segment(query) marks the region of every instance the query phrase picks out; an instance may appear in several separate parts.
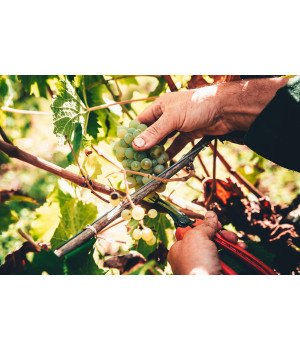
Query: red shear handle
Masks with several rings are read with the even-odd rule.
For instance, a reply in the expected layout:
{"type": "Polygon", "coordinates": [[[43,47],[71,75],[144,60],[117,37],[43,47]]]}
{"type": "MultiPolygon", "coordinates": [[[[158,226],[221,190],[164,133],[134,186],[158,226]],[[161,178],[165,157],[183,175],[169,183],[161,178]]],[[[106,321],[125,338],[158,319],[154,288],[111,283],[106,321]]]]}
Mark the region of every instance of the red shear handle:
{"type": "MultiPolygon", "coordinates": [[[[183,239],[185,232],[191,229],[192,227],[190,226],[186,226],[188,227],[179,227],[176,229],[175,236],[177,241],[179,241],[183,239]]],[[[193,223],[193,227],[199,225],[204,221],[201,219],[196,219],[194,225],[193,223]]]]}
{"type": "Polygon", "coordinates": [[[276,275],[275,271],[269,267],[257,258],[242,248],[235,244],[231,243],[224,239],[221,235],[217,233],[215,239],[214,238],[215,243],[219,244],[224,250],[226,250],[234,255],[249,266],[251,267],[261,274],[266,275],[276,275]]]}

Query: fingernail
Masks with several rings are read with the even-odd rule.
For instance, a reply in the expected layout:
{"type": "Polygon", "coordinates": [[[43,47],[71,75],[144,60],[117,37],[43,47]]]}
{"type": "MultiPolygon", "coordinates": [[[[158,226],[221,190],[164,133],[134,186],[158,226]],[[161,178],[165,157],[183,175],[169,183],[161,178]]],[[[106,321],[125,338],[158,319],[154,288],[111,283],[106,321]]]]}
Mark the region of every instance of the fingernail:
{"type": "Polygon", "coordinates": [[[217,215],[212,211],[208,211],[205,216],[205,218],[213,218],[217,215]]]}
{"type": "Polygon", "coordinates": [[[136,139],[135,137],[134,142],[137,147],[143,147],[145,144],[145,140],[139,137],[137,138],[136,139]]]}

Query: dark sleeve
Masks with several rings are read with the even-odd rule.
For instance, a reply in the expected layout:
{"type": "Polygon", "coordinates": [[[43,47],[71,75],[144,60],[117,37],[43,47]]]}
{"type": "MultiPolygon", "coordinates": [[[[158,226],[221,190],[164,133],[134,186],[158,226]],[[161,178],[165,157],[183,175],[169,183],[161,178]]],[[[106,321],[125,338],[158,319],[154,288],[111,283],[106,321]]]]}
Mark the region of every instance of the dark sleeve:
{"type": "Polygon", "coordinates": [[[283,167],[300,172],[300,77],[298,76],[289,81],[287,85],[277,91],[276,95],[273,99],[256,119],[245,136],[244,141],[247,146],[260,155],[283,167]]]}

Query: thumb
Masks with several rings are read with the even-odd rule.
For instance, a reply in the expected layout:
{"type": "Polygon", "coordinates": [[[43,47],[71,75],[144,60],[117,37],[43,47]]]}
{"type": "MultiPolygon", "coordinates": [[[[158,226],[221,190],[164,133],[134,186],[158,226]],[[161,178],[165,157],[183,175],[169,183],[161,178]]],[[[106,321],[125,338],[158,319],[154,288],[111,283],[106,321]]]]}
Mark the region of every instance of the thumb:
{"type": "Polygon", "coordinates": [[[139,151],[146,150],[158,144],[167,136],[171,133],[174,129],[171,124],[170,121],[168,123],[167,117],[164,113],[160,118],[134,139],[132,144],[133,148],[139,151]]]}
{"type": "Polygon", "coordinates": [[[213,239],[216,233],[219,229],[219,224],[217,214],[212,211],[208,211],[205,216],[205,218],[203,221],[197,228],[199,228],[199,232],[201,229],[201,233],[205,235],[210,239],[213,239]]]}

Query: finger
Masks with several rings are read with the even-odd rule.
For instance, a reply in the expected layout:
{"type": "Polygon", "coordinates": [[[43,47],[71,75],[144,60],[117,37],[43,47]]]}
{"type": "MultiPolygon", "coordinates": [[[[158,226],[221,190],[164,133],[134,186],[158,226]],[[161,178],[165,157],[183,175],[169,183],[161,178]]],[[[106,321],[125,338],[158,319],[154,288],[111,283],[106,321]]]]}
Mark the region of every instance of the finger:
{"type": "Polygon", "coordinates": [[[223,238],[230,242],[239,246],[244,249],[247,249],[247,245],[243,242],[238,242],[238,238],[236,234],[236,233],[229,231],[225,230],[221,230],[220,233],[223,238]]]}
{"type": "Polygon", "coordinates": [[[230,242],[234,244],[237,244],[238,240],[238,239],[237,235],[233,232],[225,230],[221,230],[220,233],[223,238],[230,242]]]}
{"type": "Polygon", "coordinates": [[[167,152],[169,156],[170,160],[171,159],[175,156],[190,142],[191,142],[192,138],[188,133],[180,133],[173,141],[170,147],[168,148],[167,152]]]}
{"type": "Polygon", "coordinates": [[[140,123],[150,125],[156,121],[163,113],[163,109],[160,100],[157,100],[149,105],[143,112],[141,112],[137,118],[137,119],[140,123]]]}
{"type": "Polygon", "coordinates": [[[139,151],[146,150],[156,145],[174,130],[174,128],[171,123],[166,114],[163,114],[159,119],[150,126],[147,129],[134,139],[132,144],[135,149],[139,151]]]}
{"type": "Polygon", "coordinates": [[[205,218],[201,224],[186,232],[183,238],[183,242],[184,240],[197,239],[213,239],[216,233],[219,229],[219,224],[217,215],[212,211],[208,211],[205,216],[205,218]]]}
{"type": "Polygon", "coordinates": [[[243,242],[238,242],[237,245],[244,249],[247,249],[247,245],[243,242]]]}

